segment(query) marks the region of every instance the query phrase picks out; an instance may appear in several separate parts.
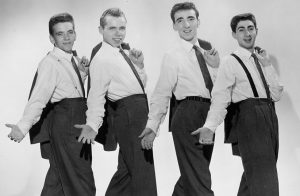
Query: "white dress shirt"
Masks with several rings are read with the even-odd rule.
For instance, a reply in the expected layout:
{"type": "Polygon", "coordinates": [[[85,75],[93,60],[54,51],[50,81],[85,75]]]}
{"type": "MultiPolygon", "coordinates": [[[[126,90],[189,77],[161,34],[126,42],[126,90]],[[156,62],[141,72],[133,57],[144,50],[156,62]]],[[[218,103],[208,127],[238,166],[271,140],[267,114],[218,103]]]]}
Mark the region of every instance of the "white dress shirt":
{"type": "MultiPolygon", "coordinates": [[[[198,96],[206,98],[210,98],[210,91],[206,88],[202,73],[192,44],[182,39],[178,38],[178,42],[176,46],[165,54],[163,60],[160,73],[160,76],[153,93],[151,98],[150,105],[150,111],[148,117],[148,121],[146,127],[151,128],[155,132],[157,132],[159,126],[163,121],[166,115],[168,108],[170,99],[173,91],[175,95],[177,100],[181,100],[186,98],[188,96],[198,96]]],[[[207,67],[211,76],[213,83],[217,73],[217,69],[210,66],[207,67]]],[[[204,50],[199,47],[199,42],[196,42],[196,46],[200,48],[202,55],[204,50]]]]}
{"type": "MultiPolygon", "coordinates": [[[[90,126],[94,131],[98,132],[98,130],[102,124],[104,115],[104,110],[105,98],[106,94],[108,98],[113,101],[116,101],[125,97],[136,94],[143,94],[143,91],[136,77],[128,64],[120,52],[118,48],[113,47],[104,41],[101,48],[97,53],[93,59],[90,65],[91,86],[88,97],[87,103],[88,109],[86,113],[87,117],[87,121],[86,124],[90,126]]],[[[146,74],[144,70],[145,69],[141,69],[134,65],[145,88],[146,80],[146,74]]]]}
{"type": "MultiPolygon", "coordinates": [[[[233,56],[229,55],[222,60],[212,92],[212,103],[204,126],[214,131],[223,121],[226,115],[227,111],[226,109],[231,101],[235,103],[249,98],[254,98],[253,92],[251,86],[244,70],[237,60],[233,56]]],[[[248,70],[253,80],[258,93],[259,98],[267,98],[266,91],[263,84],[262,80],[256,67],[254,60],[249,51],[243,48],[239,47],[237,51],[234,52],[237,56],[241,58],[248,70]]],[[[283,87],[275,70],[272,65],[268,66],[262,66],[262,70],[263,72],[270,90],[271,97],[273,101],[277,101],[281,98],[283,91],[283,87]]]]}
{"type": "MultiPolygon", "coordinates": [[[[33,90],[30,98],[26,106],[22,117],[17,124],[18,126],[24,134],[27,134],[30,128],[39,120],[42,113],[43,109],[50,100],[52,104],[66,98],[71,98],[82,97],[83,93],[81,91],[80,82],[71,62],[72,54],[67,53],[56,47],[54,49],[39,63],[38,70],[38,76],[33,90]],[[71,79],[70,75],[74,76],[71,79]]],[[[86,73],[81,73],[81,76],[84,82],[86,77],[86,73]]]]}

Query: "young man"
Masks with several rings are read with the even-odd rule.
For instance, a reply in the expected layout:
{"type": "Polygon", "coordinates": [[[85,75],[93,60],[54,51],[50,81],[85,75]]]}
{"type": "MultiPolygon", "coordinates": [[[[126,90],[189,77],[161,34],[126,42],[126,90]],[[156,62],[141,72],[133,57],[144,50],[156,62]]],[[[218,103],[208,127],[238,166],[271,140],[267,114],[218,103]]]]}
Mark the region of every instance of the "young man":
{"type": "Polygon", "coordinates": [[[222,62],[218,72],[217,79],[212,92],[212,104],[206,122],[203,127],[195,131],[195,134],[200,133],[200,139],[208,143],[212,143],[213,133],[217,127],[224,119],[227,112],[225,108],[232,102],[228,109],[228,113],[225,120],[225,142],[232,143],[233,150],[233,154],[241,156],[244,169],[238,193],[238,196],[256,196],[260,195],[267,196],[279,196],[276,164],[278,155],[278,122],[273,102],[280,99],[283,91],[283,87],[280,83],[277,75],[265,50],[255,47],[255,42],[258,31],[255,16],[249,13],[234,16],[231,21],[232,37],[236,39],[239,46],[237,50],[231,55],[227,56],[222,62]],[[210,134],[202,136],[202,132],[208,132],[209,130],[210,134]]]}
{"type": "Polygon", "coordinates": [[[106,100],[113,109],[113,117],[111,113],[108,118],[113,118],[113,134],[119,145],[119,152],[118,169],[112,179],[106,192],[106,196],[156,196],[157,194],[152,150],[145,150],[141,149],[139,135],[146,123],[148,111],[148,107],[146,95],[144,91],[144,86],[146,82],[146,75],[144,70],[143,55],[141,51],[134,50],[130,50],[129,58],[121,46],[126,34],[126,26],[127,22],[124,14],[119,8],[112,8],[105,11],[100,18],[100,25],[99,30],[103,37],[101,49],[95,55],[90,65],[90,71],[91,87],[89,92],[87,104],[88,106],[86,125],[75,125],[83,130],[77,141],[93,143],[98,130],[102,126],[104,116],[106,100]]]}
{"type": "Polygon", "coordinates": [[[146,149],[152,148],[153,142],[159,126],[162,122],[167,112],[169,101],[173,93],[176,96],[177,108],[173,113],[170,129],[172,131],[175,148],[181,175],[174,188],[173,196],[188,196],[201,195],[210,196],[215,195],[211,189],[211,178],[209,166],[213,149],[213,145],[199,145],[197,136],[191,136],[191,131],[195,130],[198,126],[202,126],[205,120],[210,104],[210,93],[219,63],[219,56],[217,51],[211,47],[210,43],[197,38],[197,30],[200,24],[198,11],[193,3],[185,2],[187,3],[179,3],[174,5],[171,11],[171,16],[174,30],[178,32],[179,37],[177,45],[165,54],[162,64],[160,76],[150,102],[150,110],[146,127],[140,137],[143,137],[142,142],[142,147],[146,149]]]}
{"type": "Polygon", "coordinates": [[[85,58],[79,59],[79,64],[77,68],[72,51],[73,45],[76,39],[76,35],[73,17],[67,13],[61,13],[50,18],[49,25],[50,40],[54,47],[40,63],[32,87],[29,100],[26,106],[23,116],[17,125],[7,124],[6,126],[12,128],[9,137],[13,140],[20,143],[28,131],[30,134],[31,143],[41,143],[42,158],[49,158],[50,167],[47,174],[41,196],[80,196],[85,195],[90,196],[94,196],[96,192],[91,164],[91,146],[87,144],[82,144],[77,142],[77,138],[80,134],[79,130],[72,126],[77,123],[85,123],[86,101],[84,97],[84,91],[83,82],[87,74],[87,69],[83,66],[89,62],[85,58]]]}

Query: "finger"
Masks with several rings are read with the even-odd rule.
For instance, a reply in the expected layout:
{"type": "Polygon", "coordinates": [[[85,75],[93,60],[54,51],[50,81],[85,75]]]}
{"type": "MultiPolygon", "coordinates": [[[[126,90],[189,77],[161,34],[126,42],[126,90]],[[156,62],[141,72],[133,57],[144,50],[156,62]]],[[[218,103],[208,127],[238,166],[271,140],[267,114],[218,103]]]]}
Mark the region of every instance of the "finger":
{"type": "Polygon", "coordinates": [[[148,148],[147,145],[147,141],[145,140],[143,140],[143,149],[147,149],[148,148]]]}
{"type": "Polygon", "coordinates": [[[78,140],[76,141],[81,142],[82,138],[83,140],[83,135],[81,134],[78,138],[78,140]]]}
{"type": "Polygon", "coordinates": [[[200,133],[200,130],[199,129],[191,133],[191,135],[196,135],[200,133]]]}
{"type": "Polygon", "coordinates": [[[143,140],[141,140],[142,149],[146,149],[145,145],[145,141],[143,140]]]}
{"type": "Polygon", "coordinates": [[[91,144],[95,144],[95,140],[93,139],[91,139],[91,144]]]}
{"type": "Polygon", "coordinates": [[[12,138],[12,133],[9,133],[8,136],[10,138],[12,138]]]}
{"type": "Polygon", "coordinates": [[[215,53],[215,49],[214,48],[210,50],[209,53],[211,55],[213,55],[215,53]]]}
{"type": "Polygon", "coordinates": [[[92,143],[91,142],[90,139],[87,139],[86,142],[88,144],[92,143]]]}
{"type": "Polygon", "coordinates": [[[85,137],[83,137],[82,142],[84,145],[87,141],[87,138],[85,137]]]}
{"type": "Polygon", "coordinates": [[[146,149],[149,150],[151,149],[151,144],[148,142],[146,142],[146,149]]]}
{"type": "Polygon", "coordinates": [[[141,140],[141,145],[142,149],[144,149],[143,140],[141,140]]]}
{"type": "Polygon", "coordinates": [[[217,50],[214,50],[212,54],[214,57],[217,53],[217,50]]]}

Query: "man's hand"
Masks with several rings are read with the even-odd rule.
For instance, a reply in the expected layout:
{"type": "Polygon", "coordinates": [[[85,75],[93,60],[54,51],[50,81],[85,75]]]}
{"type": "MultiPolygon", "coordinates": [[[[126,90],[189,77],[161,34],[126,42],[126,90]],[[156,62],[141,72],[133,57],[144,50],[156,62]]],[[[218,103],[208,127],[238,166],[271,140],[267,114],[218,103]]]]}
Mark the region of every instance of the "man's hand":
{"type": "Polygon", "coordinates": [[[145,128],[139,137],[140,138],[142,138],[141,143],[143,149],[147,149],[148,150],[152,149],[153,145],[153,142],[156,136],[156,134],[153,130],[149,128],[145,128]]]}
{"type": "Polygon", "coordinates": [[[19,127],[17,125],[11,124],[5,124],[7,128],[8,127],[11,128],[11,132],[8,135],[9,138],[14,141],[20,143],[23,139],[25,136],[21,131],[19,127]]]}
{"type": "Polygon", "coordinates": [[[78,56],[77,59],[79,63],[78,66],[79,70],[83,72],[88,73],[89,66],[88,68],[89,64],[89,60],[84,56],[80,59],[78,56]]]}
{"type": "Polygon", "coordinates": [[[79,125],[77,124],[73,126],[76,128],[81,129],[82,129],[81,133],[78,139],[78,142],[82,142],[83,144],[85,143],[92,144],[90,143],[94,144],[94,141],[97,134],[97,132],[96,132],[88,125],[79,125]]]}
{"type": "Polygon", "coordinates": [[[264,67],[269,66],[272,64],[269,56],[266,51],[267,50],[261,49],[259,53],[257,51],[256,55],[259,61],[264,67]]]}
{"type": "Polygon", "coordinates": [[[219,55],[217,50],[213,48],[214,49],[204,51],[204,55],[203,55],[205,60],[207,64],[213,68],[218,68],[220,63],[220,60],[219,55]]]}
{"type": "Polygon", "coordinates": [[[141,50],[138,50],[133,48],[133,50],[132,48],[129,52],[129,57],[132,62],[141,69],[144,68],[144,58],[143,54],[141,50]]]}
{"type": "Polygon", "coordinates": [[[195,135],[200,134],[199,139],[199,143],[202,144],[208,144],[206,145],[213,144],[214,142],[213,140],[214,136],[214,132],[209,129],[205,127],[201,127],[203,128],[199,128],[195,131],[191,133],[191,135],[195,135]]]}

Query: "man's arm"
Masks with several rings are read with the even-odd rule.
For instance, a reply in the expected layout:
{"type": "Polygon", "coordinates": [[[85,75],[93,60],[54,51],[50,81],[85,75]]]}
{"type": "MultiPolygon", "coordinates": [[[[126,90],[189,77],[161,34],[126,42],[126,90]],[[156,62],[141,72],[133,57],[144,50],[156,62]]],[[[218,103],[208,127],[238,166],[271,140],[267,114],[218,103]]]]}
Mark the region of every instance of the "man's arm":
{"type": "Polygon", "coordinates": [[[23,116],[17,124],[6,124],[7,127],[11,128],[11,133],[7,136],[20,143],[32,126],[39,120],[42,113],[43,109],[50,100],[56,85],[58,73],[53,64],[50,60],[46,58],[40,64],[38,69],[38,73],[36,82],[30,98],[24,110],[23,116]]]}
{"type": "Polygon", "coordinates": [[[73,125],[77,128],[81,129],[81,134],[78,139],[78,142],[87,143],[94,143],[94,140],[98,132],[98,130],[102,124],[105,110],[104,105],[106,101],[105,98],[111,78],[111,74],[109,68],[110,66],[108,61],[95,57],[92,61],[90,65],[90,70],[91,86],[88,97],[87,102],[88,109],[86,113],[87,117],[86,124],[80,125],[73,125]]]}
{"type": "Polygon", "coordinates": [[[157,83],[154,91],[151,98],[150,103],[150,109],[148,117],[148,121],[146,127],[140,136],[142,139],[141,143],[143,148],[146,149],[152,148],[153,142],[155,138],[159,126],[163,121],[167,113],[170,98],[171,98],[172,91],[177,81],[177,73],[176,60],[170,55],[165,55],[161,68],[159,79],[157,83]]]}
{"type": "Polygon", "coordinates": [[[224,120],[227,113],[226,109],[228,105],[231,101],[232,88],[235,82],[234,69],[229,57],[222,62],[218,71],[217,77],[212,91],[212,100],[205,124],[200,128],[193,132],[192,131],[192,135],[200,134],[199,139],[199,143],[204,144],[209,144],[213,143],[214,133],[216,129],[224,120]]]}

